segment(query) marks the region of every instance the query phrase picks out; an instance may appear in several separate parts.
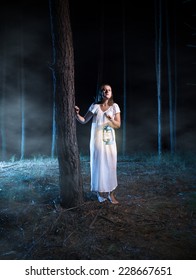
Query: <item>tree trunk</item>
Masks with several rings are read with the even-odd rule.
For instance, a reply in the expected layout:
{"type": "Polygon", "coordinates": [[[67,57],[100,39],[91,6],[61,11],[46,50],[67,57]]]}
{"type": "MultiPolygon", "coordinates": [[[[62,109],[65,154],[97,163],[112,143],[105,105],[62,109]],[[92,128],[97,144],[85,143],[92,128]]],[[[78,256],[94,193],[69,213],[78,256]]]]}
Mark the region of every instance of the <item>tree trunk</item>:
{"type": "Polygon", "coordinates": [[[102,7],[101,8],[100,25],[100,50],[98,64],[98,71],[97,84],[96,93],[95,102],[99,102],[100,100],[100,95],[99,93],[100,87],[103,82],[103,78],[104,60],[104,23],[105,19],[104,8],[104,1],[102,0],[101,3],[102,7]]]}
{"type": "Polygon", "coordinates": [[[20,32],[20,41],[19,45],[20,51],[20,71],[19,75],[20,93],[21,112],[21,154],[20,159],[23,160],[25,155],[25,99],[24,84],[25,80],[24,75],[24,55],[23,36],[23,32],[22,23],[21,21],[20,32]]]}
{"type": "MultiPolygon", "coordinates": [[[[3,45],[3,54],[1,58],[2,61],[1,66],[1,71],[0,84],[1,88],[0,89],[1,93],[0,98],[1,98],[0,107],[0,132],[1,138],[0,136],[1,148],[1,160],[4,161],[7,159],[6,139],[6,130],[5,115],[6,107],[5,109],[6,99],[6,82],[7,72],[6,74],[7,68],[7,52],[6,43],[7,43],[4,38],[3,45]]],[[[6,27],[4,31],[5,33],[2,35],[6,34],[6,27]]]]}
{"type": "Polygon", "coordinates": [[[162,55],[162,2],[161,0],[157,1],[159,2],[158,8],[156,5],[156,0],[155,1],[155,31],[156,35],[155,42],[155,62],[156,74],[157,94],[157,116],[158,124],[157,122],[158,130],[158,138],[157,136],[158,144],[158,157],[161,158],[162,150],[162,136],[161,113],[162,115],[161,108],[161,66],[162,59],[161,61],[162,55]]]}
{"type": "Polygon", "coordinates": [[[51,69],[52,73],[53,87],[52,106],[52,136],[51,153],[51,157],[53,158],[55,157],[56,141],[56,120],[55,116],[56,108],[56,76],[54,67],[56,62],[56,56],[55,39],[54,28],[53,24],[52,5],[51,0],[49,0],[49,4],[50,20],[51,33],[52,43],[52,61],[50,69],[51,69]]]}
{"type": "Polygon", "coordinates": [[[126,41],[125,24],[125,1],[123,1],[123,9],[122,13],[123,27],[122,26],[123,32],[123,129],[122,146],[122,154],[125,155],[126,151],[126,137],[127,139],[126,132],[127,114],[127,99],[126,82],[126,46],[126,41]]]}
{"type": "Polygon", "coordinates": [[[167,1],[166,4],[166,30],[167,48],[167,58],[168,84],[169,102],[169,117],[170,135],[170,150],[171,154],[174,154],[174,130],[173,113],[174,115],[173,108],[173,89],[172,78],[171,59],[171,55],[170,36],[170,30],[168,8],[167,1]]]}
{"type": "Polygon", "coordinates": [[[69,5],[69,0],[57,0],[52,3],[53,10],[54,28],[56,48],[56,61],[55,65],[56,81],[56,113],[57,135],[57,151],[59,166],[59,178],[60,190],[61,206],[66,208],[79,205],[82,201],[82,184],[80,168],[80,163],[76,133],[76,125],[74,108],[75,104],[74,73],[74,57],[71,26],[70,22],[69,5]]]}

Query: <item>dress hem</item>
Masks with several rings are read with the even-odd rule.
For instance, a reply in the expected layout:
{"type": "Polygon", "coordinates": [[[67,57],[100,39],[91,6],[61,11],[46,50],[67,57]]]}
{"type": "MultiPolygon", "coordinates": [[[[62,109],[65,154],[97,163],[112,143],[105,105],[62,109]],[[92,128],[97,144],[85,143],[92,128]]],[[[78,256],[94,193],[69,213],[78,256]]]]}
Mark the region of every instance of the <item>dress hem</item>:
{"type": "Polygon", "coordinates": [[[110,190],[104,190],[92,189],[91,187],[91,192],[96,192],[105,193],[109,193],[115,190],[118,186],[115,187],[110,190]]]}

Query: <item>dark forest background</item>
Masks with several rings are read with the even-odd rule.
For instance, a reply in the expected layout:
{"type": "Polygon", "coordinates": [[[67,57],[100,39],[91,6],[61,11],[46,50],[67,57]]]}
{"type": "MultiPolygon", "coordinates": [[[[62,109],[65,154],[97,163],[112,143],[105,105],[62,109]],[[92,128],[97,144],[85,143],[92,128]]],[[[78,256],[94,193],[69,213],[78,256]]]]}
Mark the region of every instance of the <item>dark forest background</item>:
{"type": "Polygon", "coordinates": [[[13,260],[95,259],[186,260],[195,259],[195,212],[196,207],[195,176],[195,107],[196,67],[195,45],[196,11],[193,0],[150,0],[145,2],[137,1],[82,1],[70,0],[70,13],[73,36],[75,80],[75,102],[81,109],[81,114],[85,114],[95,97],[100,83],[110,83],[113,89],[114,99],[121,107],[122,127],[116,131],[118,148],[118,187],[114,193],[120,204],[114,205],[106,201],[100,205],[95,194],[90,191],[89,152],[90,123],[83,125],[76,123],[77,134],[81,163],[80,170],[75,135],[74,110],[65,110],[69,96],[69,104],[73,104],[73,97],[72,76],[72,50],[66,62],[61,59],[72,48],[68,16],[66,7],[67,1],[61,0],[25,1],[20,0],[12,2],[1,1],[0,14],[0,165],[1,169],[0,208],[0,259],[13,260]],[[52,22],[50,5],[51,1],[55,4],[57,19],[52,22]],[[57,118],[59,140],[56,146],[56,135],[55,108],[59,114],[57,118]],[[55,54],[58,62],[62,62],[56,68],[56,76],[54,76],[55,54]],[[55,91],[55,77],[57,77],[58,91],[55,91]],[[65,118],[63,112],[68,112],[69,117],[65,118]],[[58,35],[54,34],[53,22],[58,35]],[[67,14],[65,23],[61,18],[67,14]],[[58,48],[54,48],[55,37],[58,48]]]}
{"type": "MultiPolygon", "coordinates": [[[[115,100],[120,106],[122,113],[122,128],[117,131],[118,153],[132,154],[136,152],[153,153],[158,152],[158,106],[157,89],[160,85],[161,109],[161,152],[171,152],[171,109],[172,109],[174,140],[175,144],[174,152],[194,154],[196,150],[195,123],[195,91],[196,83],[195,72],[196,68],[195,53],[195,31],[196,27],[194,1],[155,1],[151,0],[144,4],[139,1],[133,3],[129,1],[81,1],[71,0],[70,9],[73,38],[75,62],[75,93],[76,103],[81,109],[82,115],[86,112],[96,95],[98,84],[105,82],[111,84],[115,100]],[[161,60],[159,65],[157,59],[157,52],[160,52],[161,60]],[[170,98],[172,93],[172,108],[170,108],[170,98]],[[161,71],[157,80],[157,68],[161,71]],[[161,19],[161,36],[159,39],[160,31],[160,17],[161,19]]],[[[0,18],[0,32],[1,36],[0,47],[0,112],[1,139],[0,144],[1,160],[8,160],[12,158],[25,158],[52,155],[53,113],[53,90],[52,67],[53,53],[49,1],[16,1],[11,5],[4,1],[1,5],[0,18]]],[[[77,131],[80,154],[85,155],[89,153],[90,123],[84,126],[77,124],[77,131]]]]}

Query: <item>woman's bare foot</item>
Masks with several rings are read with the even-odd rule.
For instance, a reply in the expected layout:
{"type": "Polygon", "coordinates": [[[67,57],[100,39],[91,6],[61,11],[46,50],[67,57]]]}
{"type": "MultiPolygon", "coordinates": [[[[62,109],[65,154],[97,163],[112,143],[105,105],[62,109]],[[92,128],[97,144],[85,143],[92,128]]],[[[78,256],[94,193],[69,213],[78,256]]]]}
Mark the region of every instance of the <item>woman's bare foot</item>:
{"type": "Polygon", "coordinates": [[[107,200],[105,199],[107,198],[105,198],[98,193],[97,192],[97,197],[99,202],[101,203],[107,200]]]}
{"type": "Polygon", "coordinates": [[[108,200],[113,204],[119,204],[118,200],[115,199],[117,198],[115,198],[113,193],[109,193],[108,196],[108,200]]]}

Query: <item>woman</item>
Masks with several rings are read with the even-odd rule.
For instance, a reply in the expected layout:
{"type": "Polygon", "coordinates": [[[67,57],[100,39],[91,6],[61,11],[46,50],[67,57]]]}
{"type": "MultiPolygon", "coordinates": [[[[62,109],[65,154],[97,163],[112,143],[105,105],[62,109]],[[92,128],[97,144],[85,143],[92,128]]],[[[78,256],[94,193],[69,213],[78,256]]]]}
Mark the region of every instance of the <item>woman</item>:
{"type": "Polygon", "coordinates": [[[119,204],[115,197],[113,193],[117,186],[117,150],[115,136],[115,129],[120,128],[121,124],[120,109],[118,105],[113,100],[112,90],[111,85],[105,84],[100,87],[100,100],[92,104],[84,117],[79,114],[80,110],[79,107],[75,106],[76,118],[81,124],[85,124],[92,118],[91,132],[90,143],[90,156],[91,178],[91,191],[97,192],[98,201],[102,202],[106,200],[106,194],[109,201],[114,204],[119,204]]]}

